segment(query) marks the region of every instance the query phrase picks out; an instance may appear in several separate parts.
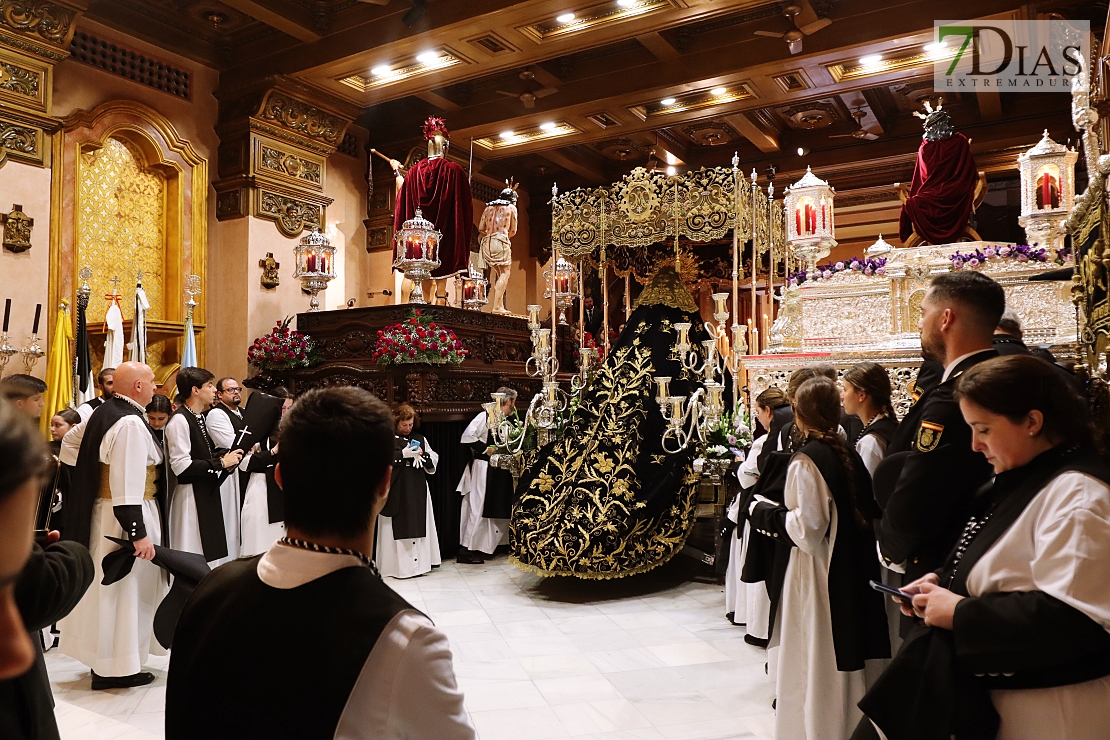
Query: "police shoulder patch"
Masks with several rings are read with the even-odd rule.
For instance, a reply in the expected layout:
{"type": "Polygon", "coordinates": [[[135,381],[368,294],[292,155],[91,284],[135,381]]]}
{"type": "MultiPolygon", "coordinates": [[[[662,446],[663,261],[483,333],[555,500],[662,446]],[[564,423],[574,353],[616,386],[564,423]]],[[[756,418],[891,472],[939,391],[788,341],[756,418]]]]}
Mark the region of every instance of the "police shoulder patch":
{"type": "Polygon", "coordinates": [[[943,425],[928,421],[922,421],[918,430],[915,442],[916,449],[921,452],[929,452],[935,449],[939,445],[944,427],[943,425]]]}

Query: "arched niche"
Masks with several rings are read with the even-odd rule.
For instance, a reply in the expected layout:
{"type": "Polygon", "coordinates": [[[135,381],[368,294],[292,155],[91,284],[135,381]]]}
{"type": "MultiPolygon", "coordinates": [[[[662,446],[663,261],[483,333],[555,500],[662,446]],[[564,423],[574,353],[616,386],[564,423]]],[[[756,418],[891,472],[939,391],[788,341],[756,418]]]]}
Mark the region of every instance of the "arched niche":
{"type": "MultiPolygon", "coordinates": [[[[88,265],[94,272],[90,305],[105,305],[103,295],[110,290],[108,280],[120,271],[118,262],[111,269],[98,271],[93,253],[85,253],[89,224],[81,220],[87,217],[90,194],[85,179],[98,152],[124,145],[142,172],[148,174],[152,189],[161,181],[163,202],[160,210],[159,240],[162,251],[159,304],[151,312],[156,318],[148,322],[148,344],[162,343],[160,364],[168,370],[180,359],[185,313],[183,289],[187,275],[198,274],[202,296],[194,313],[197,336],[198,360],[203,364],[205,353],[205,305],[207,250],[207,160],[200,156],[188,141],[181,138],[171,122],[152,108],[133,101],[109,101],[90,111],[80,110],[65,118],[53,144],[50,304],[55,311],[60,298],[74,299],[75,291],[80,285],[79,270],[88,265]]],[[[124,318],[131,319],[135,273],[134,269],[119,275],[124,318]]],[[[98,328],[90,323],[91,333],[98,328]]],[[[103,315],[98,309],[93,317],[103,315]]]]}

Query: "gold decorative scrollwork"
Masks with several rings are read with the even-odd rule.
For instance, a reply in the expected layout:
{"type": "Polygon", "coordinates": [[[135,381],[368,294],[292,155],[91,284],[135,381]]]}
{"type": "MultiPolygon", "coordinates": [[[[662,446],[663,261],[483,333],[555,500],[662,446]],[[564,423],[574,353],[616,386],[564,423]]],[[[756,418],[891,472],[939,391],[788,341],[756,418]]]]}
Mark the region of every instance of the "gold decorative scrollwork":
{"type": "Polygon", "coordinates": [[[274,220],[280,232],[287,237],[294,237],[313,226],[322,227],[322,209],[318,206],[268,191],[261,191],[258,212],[258,216],[274,220]]]}
{"type": "Polygon", "coordinates": [[[75,19],[72,11],[58,5],[40,0],[0,0],[0,18],[5,26],[15,31],[40,36],[43,40],[58,44],[68,43],[68,36],[75,19]]]}
{"type": "Polygon", "coordinates": [[[276,172],[317,185],[321,185],[322,171],[320,164],[279,150],[271,147],[261,146],[261,167],[276,172]]]}
{"type": "Polygon", "coordinates": [[[41,155],[39,143],[42,132],[37,128],[0,120],[0,145],[6,153],[20,154],[35,160],[41,160],[41,155]]]}
{"type": "Polygon", "coordinates": [[[23,68],[8,62],[0,62],[0,89],[16,93],[37,100],[39,96],[40,86],[40,74],[36,71],[23,68]]]}
{"type": "Polygon", "coordinates": [[[774,235],[779,245],[785,245],[785,225],[780,204],[769,211],[768,198],[731,168],[703,168],[673,177],[638,167],[610,187],[573,190],[555,197],[552,202],[552,240],[562,256],[576,262],[587,256],[597,257],[603,245],[628,268],[639,260],[632,252],[679,236],[694,242],[707,242],[724,238],[736,227],[741,242],[751,239],[753,219],[753,193],[756,197],[755,219],[764,252],[767,248],[768,220],[773,214],[777,224],[774,235]]]}
{"type": "Polygon", "coordinates": [[[266,97],[258,117],[264,121],[268,121],[282,128],[323,143],[332,148],[337,147],[341,141],[348,122],[317,107],[278,91],[272,91],[266,97]]]}

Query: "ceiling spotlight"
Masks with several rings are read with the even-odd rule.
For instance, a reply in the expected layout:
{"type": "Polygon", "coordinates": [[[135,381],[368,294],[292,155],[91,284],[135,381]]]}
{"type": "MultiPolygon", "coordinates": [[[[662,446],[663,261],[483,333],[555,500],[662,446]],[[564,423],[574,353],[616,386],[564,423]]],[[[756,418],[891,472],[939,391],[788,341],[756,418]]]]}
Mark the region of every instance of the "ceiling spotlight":
{"type": "Polygon", "coordinates": [[[810,151],[810,149],[806,147],[797,147],[797,153],[799,156],[803,156],[807,155],[810,151]]]}
{"type": "Polygon", "coordinates": [[[726,87],[720,86],[722,87],[715,87],[710,91],[713,96],[718,97],[725,95],[727,91],[726,87]]]}
{"type": "Polygon", "coordinates": [[[562,24],[566,24],[570,23],[575,20],[576,16],[573,12],[568,12],[560,15],[556,17],[556,21],[562,24]]]}
{"type": "Polygon", "coordinates": [[[872,54],[860,58],[859,63],[864,67],[875,67],[882,59],[882,54],[872,54]]]}
{"type": "Polygon", "coordinates": [[[513,131],[505,131],[500,133],[500,138],[507,141],[513,139],[515,135],[513,131]]]}
{"type": "Polygon", "coordinates": [[[663,106],[670,106],[675,104],[676,99],[672,97],[667,97],[660,101],[663,106]]]}
{"type": "Polygon", "coordinates": [[[637,0],[617,0],[618,7],[626,8],[633,7],[637,5],[637,0]]]}
{"type": "Polygon", "coordinates": [[[388,75],[391,71],[390,65],[379,65],[371,69],[371,74],[376,77],[382,77],[388,75]]]}
{"type": "Polygon", "coordinates": [[[546,131],[550,131],[556,129],[556,124],[553,122],[545,122],[540,125],[540,129],[546,131]]]}
{"type": "Polygon", "coordinates": [[[673,166],[668,166],[666,169],[666,173],[668,176],[672,176],[676,174],[676,168],[673,166]]]}
{"type": "Polygon", "coordinates": [[[427,51],[417,55],[416,60],[422,64],[427,65],[435,63],[439,58],[438,52],[434,51],[427,51]]]}

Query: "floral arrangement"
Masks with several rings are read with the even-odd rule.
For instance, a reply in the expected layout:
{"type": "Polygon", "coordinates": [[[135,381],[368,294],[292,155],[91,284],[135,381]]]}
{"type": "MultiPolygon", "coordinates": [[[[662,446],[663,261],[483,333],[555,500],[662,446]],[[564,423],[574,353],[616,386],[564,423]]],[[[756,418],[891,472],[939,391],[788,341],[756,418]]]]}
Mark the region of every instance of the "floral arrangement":
{"type": "Polygon", "coordinates": [[[799,285],[809,279],[817,280],[830,278],[835,274],[842,272],[857,272],[867,275],[885,275],[886,258],[867,258],[853,257],[847,260],[817,266],[811,277],[804,269],[790,275],[789,279],[792,284],[799,285]]]}
{"type": "Polygon", "coordinates": [[[710,459],[729,459],[733,458],[743,461],[753,442],[753,433],[745,410],[742,406],[735,415],[728,412],[723,414],[716,425],[708,430],[707,439],[706,457],[710,459]]]}
{"type": "Polygon", "coordinates": [[[377,332],[378,337],[372,357],[373,361],[379,365],[402,364],[459,364],[469,354],[453,331],[431,320],[431,316],[423,315],[419,309],[414,309],[404,322],[389,326],[377,332]]]}
{"type": "Polygon", "coordinates": [[[971,253],[963,253],[957,252],[950,257],[953,270],[959,270],[965,267],[976,268],[992,260],[1001,259],[1011,259],[1020,263],[1031,262],[1046,263],[1050,261],[1058,265],[1065,265],[1072,257],[1070,246],[1056,250],[1056,257],[1050,260],[1048,250],[1044,248],[1035,248],[1025,245],[1019,245],[1013,246],[1003,245],[998,247],[988,246],[982,249],[977,249],[971,253]]]}
{"type": "Polygon", "coordinates": [[[270,333],[256,338],[248,350],[247,355],[248,363],[262,372],[314,367],[323,360],[314,341],[310,336],[290,329],[289,325],[293,317],[289,316],[278,322],[270,333]]]}
{"type": "MultiPolygon", "coordinates": [[[[603,365],[605,348],[604,344],[598,344],[593,335],[589,332],[585,332],[583,339],[582,346],[595,349],[596,353],[593,354],[589,371],[591,374],[597,371],[603,365]]],[[[576,348],[574,352],[575,359],[580,359],[580,351],[576,348]]]]}
{"type": "Polygon", "coordinates": [[[494,443],[489,446],[487,450],[490,454],[510,454],[517,449],[518,443],[520,452],[525,453],[537,449],[538,432],[534,424],[525,424],[514,411],[514,415],[503,422],[501,428],[508,432],[503,444],[494,443]],[[523,435],[523,442],[520,441],[523,435]]]}

